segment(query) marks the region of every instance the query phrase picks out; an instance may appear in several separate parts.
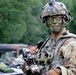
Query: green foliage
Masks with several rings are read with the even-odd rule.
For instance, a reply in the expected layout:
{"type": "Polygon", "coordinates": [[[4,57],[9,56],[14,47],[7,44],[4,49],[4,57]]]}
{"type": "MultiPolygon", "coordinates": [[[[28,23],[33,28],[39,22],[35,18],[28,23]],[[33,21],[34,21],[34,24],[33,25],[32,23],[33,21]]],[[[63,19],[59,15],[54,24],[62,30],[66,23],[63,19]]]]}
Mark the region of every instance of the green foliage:
{"type": "MultiPolygon", "coordinates": [[[[36,44],[39,40],[43,40],[47,38],[49,36],[48,29],[46,26],[47,25],[42,24],[40,17],[42,9],[42,7],[50,0],[46,1],[48,0],[0,0],[0,43],[19,43],[32,44],[36,44]]],[[[63,3],[66,5],[71,12],[71,14],[74,18],[75,19],[76,19],[76,0],[62,0],[63,3]]],[[[68,25],[67,30],[68,28],[70,32],[76,33],[76,20],[72,21],[71,23],[68,23],[68,25]]],[[[59,0],[56,1],[62,1],[60,0],[59,0]]]]}
{"type": "Polygon", "coordinates": [[[24,12],[25,6],[23,5],[24,4],[16,0],[1,0],[0,5],[0,28],[1,34],[0,35],[1,35],[0,39],[0,43],[6,43],[19,41],[19,39],[21,39],[26,30],[26,22],[24,21],[25,15],[25,10],[24,12]]]}
{"type": "Polygon", "coordinates": [[[27,14],[26,23],[27,23],[27,31],[25,33],[22,39],[19,41],[23,43],[27,43],[27,44],[36,44],[39,40],[42,40],[46,38],[48,33],[47,31],[44,31],[48,29],[45,26],[42,25],[41,21],[40,21],[40,15],[41,15],[42,6],[44,5],[42,3],[41,1],[38,0],[38,1],[37,0],[31,0],[31,2],[29,3],[29,6],[31,9],[28,16],[27,14]],[[26,38],[26,40],[24,38],[26,38]],[[45,34],[45,35],[42,34],[45,34]],[[43,29],[43,28],[45,28],[43,29]],[[44,29],[46,29],[44,30],[44,29]],[[30,4],[31,3],[31,4],[30,4]],[[43,37],[44,36],[44,37],[43,37]]]}

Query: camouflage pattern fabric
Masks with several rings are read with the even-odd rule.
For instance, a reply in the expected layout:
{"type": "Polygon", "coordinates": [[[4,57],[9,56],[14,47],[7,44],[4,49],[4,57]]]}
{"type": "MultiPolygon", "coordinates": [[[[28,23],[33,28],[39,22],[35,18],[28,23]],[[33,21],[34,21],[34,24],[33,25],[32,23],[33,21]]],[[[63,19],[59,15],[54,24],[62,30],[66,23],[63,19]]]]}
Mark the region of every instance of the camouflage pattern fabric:
{"type": "Polygon", "coordinates": [[[48,52],[51,56],[51,64],[50,62],[51,66],[51,69],[55,69],[57,67],[61,68],[62,74],[63,75],[76,75],[76,35],[72,34],[68,32],[66,35],[62,35],[56,39],[50,38],[45,45],[42,50],[45,50],[46,52],[46,50],[50,52],[48,52]],[[63,40],[66,39],[63,43],[61,43],[61,40],[63,40]],[[59,46],[60,43],[62,44],[60,45],[59,46]]]}

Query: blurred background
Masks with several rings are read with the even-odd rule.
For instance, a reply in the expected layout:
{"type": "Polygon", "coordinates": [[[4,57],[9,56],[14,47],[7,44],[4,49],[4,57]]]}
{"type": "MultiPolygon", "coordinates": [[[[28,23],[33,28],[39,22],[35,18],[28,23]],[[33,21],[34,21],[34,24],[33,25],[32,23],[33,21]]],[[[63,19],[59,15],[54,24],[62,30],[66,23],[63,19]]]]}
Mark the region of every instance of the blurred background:
{"type": "MultiPolygon", "coordinates": [[[[28,44],[35,44],[40,40],[44,40],[49,36],[49,32],[47,27],[42,22],[40,19],[41,11],[43,6],[48,2],[50,1],[48,0],[0,0],[0,43],[4,44],[5,43],[10,44],[14,43],[15,44],[21,44],[19,43],[28,44]]],[[[66,24],[68,24],[67,30],[68,28],[69,30],[69,31],[76,34],[76,0],[57,0],[55,1],[60,1],[64,3],[70,11],[72,16],[75,19],[71,22],[66,24]]]]}

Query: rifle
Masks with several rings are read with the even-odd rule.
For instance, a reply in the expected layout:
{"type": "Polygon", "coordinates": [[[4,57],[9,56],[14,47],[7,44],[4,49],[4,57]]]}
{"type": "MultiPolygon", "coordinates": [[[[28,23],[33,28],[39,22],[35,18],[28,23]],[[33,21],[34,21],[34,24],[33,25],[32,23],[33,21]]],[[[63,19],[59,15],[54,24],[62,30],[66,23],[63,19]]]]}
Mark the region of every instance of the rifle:
{"type": "Polygon", "coordinates": [[[31,56],[31,58],[27,58],[23,59],[25,60],[25,63],[23,64],[22,71],[25,73],[23,74],[30,75],[42,75],[41,70],[43,67],[41,67],[36,63],[38,62],[34,59],[35,58],[31,56]]]}
{"type": "MultiPolygon", "coordinates": [[[[42,42],[38,42],[37,47],[40,48],[38,53],[37,53],[33,55],[32,55],[28,52],[29,53],[25,53],[27,54],[25,58],[24,56],[25,63],[23,64],[22,71],[25,73],[23,74],[30,75],[41,75],[47,71],[48,71],[49,67],[45,66],[46,64],[46,62],[42,60],[40,60],[38,59],[42,56],[40,56],[41,52],[43,53],[41,54],[45,54],[43,55],[47,57],[48,55],[49,54],[45,51],[46,52],[41,51],[41,49],[45,44],[47,41],[43,42],[45,41],[40,41],[42,42]]],[[[23,52],[22,51],[22,53],[23,53],[23,52]]]]}

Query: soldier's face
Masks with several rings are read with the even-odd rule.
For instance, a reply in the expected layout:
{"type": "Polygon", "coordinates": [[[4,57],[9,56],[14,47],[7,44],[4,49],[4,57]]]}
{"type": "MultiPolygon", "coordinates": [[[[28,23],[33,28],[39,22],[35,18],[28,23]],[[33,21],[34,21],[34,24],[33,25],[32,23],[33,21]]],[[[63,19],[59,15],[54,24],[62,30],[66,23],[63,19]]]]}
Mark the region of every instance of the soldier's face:
{"type": "Polygon", "coordinates": [[[62,16],[53,16],[51,17],[47,17],[46,20],[46,24],[49,28],[51,32],[55,33],[59,33],[63,28],[62,21],[63,23],[63,19],[62,16]]]}

